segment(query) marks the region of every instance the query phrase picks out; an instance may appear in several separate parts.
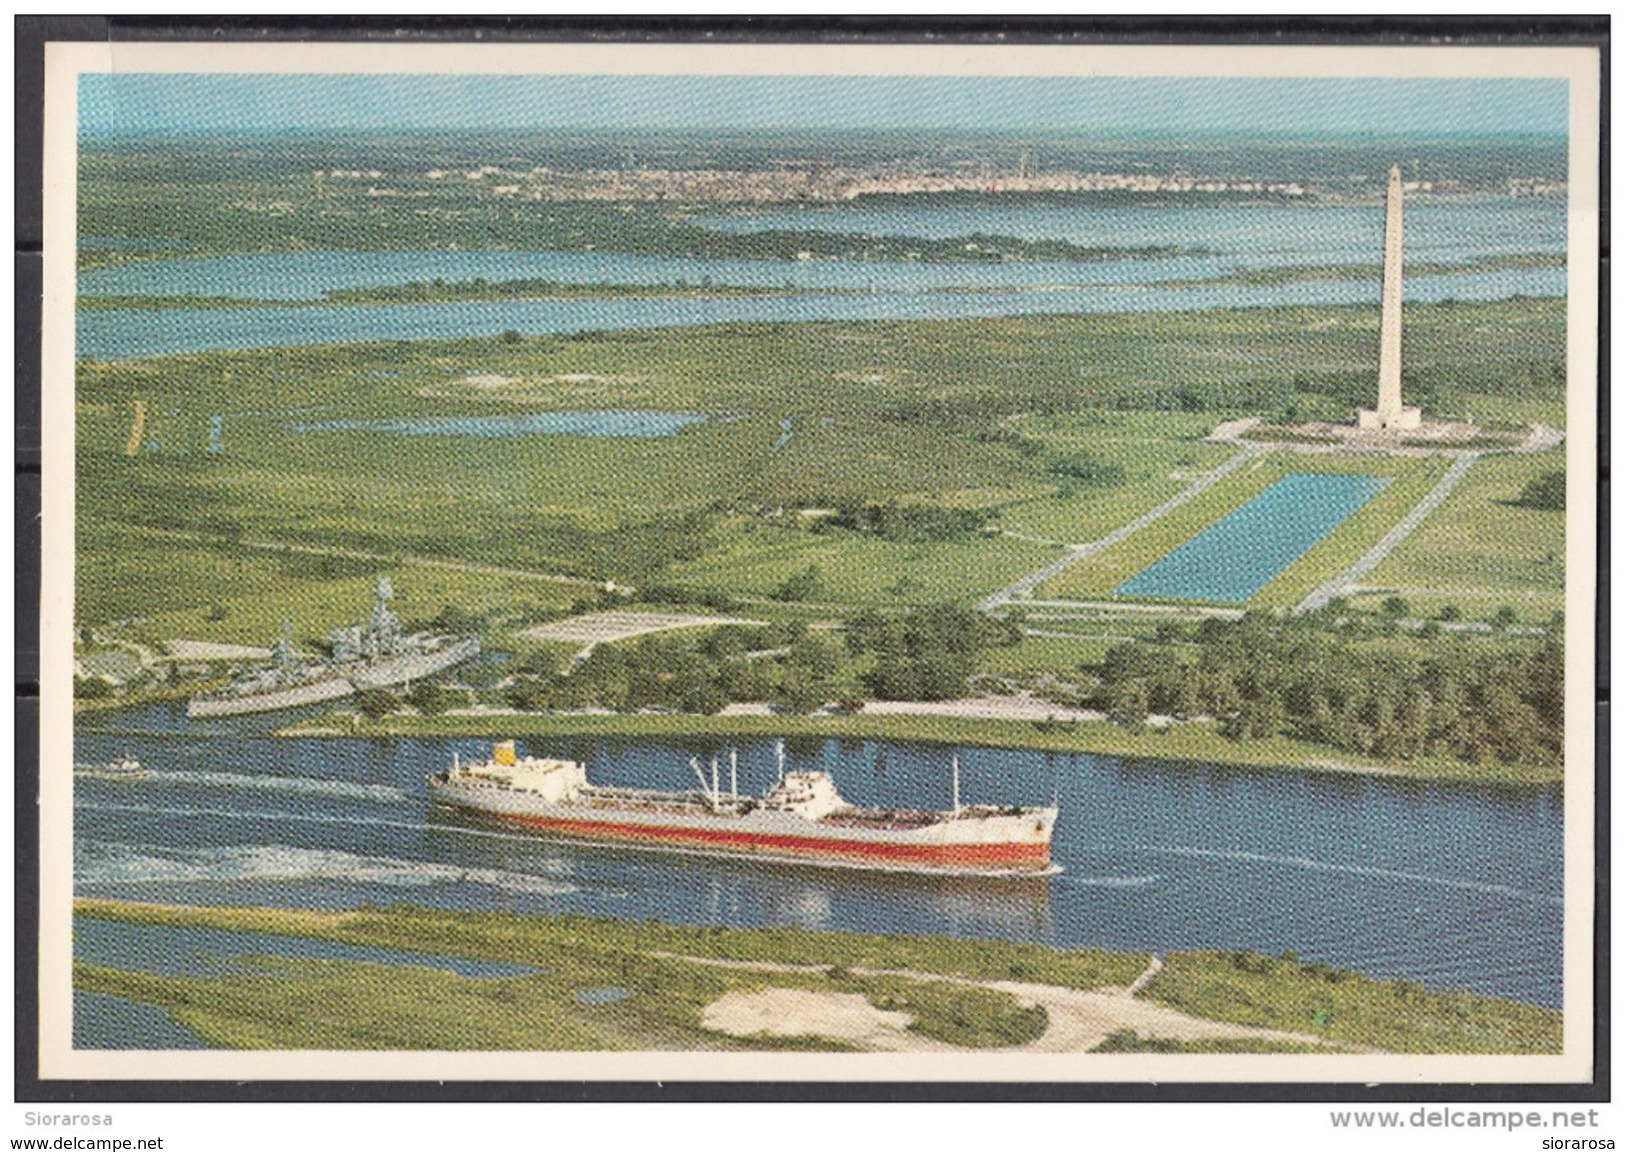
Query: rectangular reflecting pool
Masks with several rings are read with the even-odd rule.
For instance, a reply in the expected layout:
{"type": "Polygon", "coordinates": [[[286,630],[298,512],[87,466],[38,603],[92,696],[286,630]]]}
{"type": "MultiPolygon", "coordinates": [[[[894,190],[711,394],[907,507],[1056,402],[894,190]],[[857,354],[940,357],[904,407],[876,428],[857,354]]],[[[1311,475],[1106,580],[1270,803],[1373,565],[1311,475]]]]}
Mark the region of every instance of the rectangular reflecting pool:
{"type": "Polygon", "coordinates": [[[1351,474],[1291,473],[1122,583],[1114,590],[1121,595],[1232,602],[1245,602],[1379,492],[1390,480],[1386,477],[1351,474]]]}

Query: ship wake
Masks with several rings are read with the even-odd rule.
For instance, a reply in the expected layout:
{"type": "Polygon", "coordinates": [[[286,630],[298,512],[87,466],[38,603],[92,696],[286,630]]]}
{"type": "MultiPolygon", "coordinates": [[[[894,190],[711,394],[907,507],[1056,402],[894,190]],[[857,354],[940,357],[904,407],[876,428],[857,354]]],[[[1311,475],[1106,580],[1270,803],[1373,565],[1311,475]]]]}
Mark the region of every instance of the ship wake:
{"type": "Polygon", "coordinates": [[[451,884],[469,884],[510,892],[544,896],[565,895],[578,891],[574,886],[506,870],[453,865],[285,845],[207,848],[190,851],[166,850],[114,842],[88,842],[76,846],[75,887],[84,888],[138,884],[196,884],[277,881],[285,882],[326,881],[404,888],[436,887],[451,884]]]}

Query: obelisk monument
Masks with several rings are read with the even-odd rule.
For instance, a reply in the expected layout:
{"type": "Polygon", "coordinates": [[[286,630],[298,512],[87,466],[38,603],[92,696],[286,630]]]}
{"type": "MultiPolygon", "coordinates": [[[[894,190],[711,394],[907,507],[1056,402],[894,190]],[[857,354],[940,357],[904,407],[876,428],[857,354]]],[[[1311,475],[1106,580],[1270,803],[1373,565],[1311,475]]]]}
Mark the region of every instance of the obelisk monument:
{"type": "Polygon", "coordinates": [[[1381,304],[1378,400],[1375,410],[1360,410],[1359,425],[1362,429],[1388,431],[1416,430],[1421,424],[1420,408],[1408,408],[1403,405],[1401,377],[1402,357],[1403,215],[1403,187],[1400,170],[1397,165],[1391,169],[1387,193],[1382,295],[1381,304]]]}

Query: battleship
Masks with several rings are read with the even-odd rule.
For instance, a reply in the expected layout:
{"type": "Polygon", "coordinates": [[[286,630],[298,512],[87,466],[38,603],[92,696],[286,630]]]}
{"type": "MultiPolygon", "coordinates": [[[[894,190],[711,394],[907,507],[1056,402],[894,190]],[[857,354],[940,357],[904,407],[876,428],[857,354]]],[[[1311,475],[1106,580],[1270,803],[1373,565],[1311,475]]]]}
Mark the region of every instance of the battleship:
{"type": "Polygon", "coordinates": [[[358,692],[404,684],[440,673],[481,653],[481,643],[478,635],[457,636],[428,633],[403,634],[400,621],[388,607],[394,592],[387,577],[379,577],[372,615],[368,623],[335,629],[329,637],[330,659],[313,661],[300,658],[286,634],[273,645],[270,666],[250,672],[217,690],[189,698],[187,716],[208,717],[266,712],[342,699],[358,692]]]}
{"type": "Polygon", "coordinates": [[[449,770],[427,777],[430,799],[451,808],[564,839],[619,843],[627,846],[900,871],[1016,875],[1051,872],[1050,843],[1058,808],[960,804],[957,757],[954,762],[954,804],[947,810],[858,807],[842,799],[829,772],[785,771],[781,746],[778,781],[759,798],[738,794],[737,754],[730,755],[729,788],[722,787],[715,758],[708,780],[697,759],[690,762],[700,788],[672,792],[593,785],[578,761],[517,756],[512,740],[496,744],[489,760],[465,764],[455,757],[449,770]]]}

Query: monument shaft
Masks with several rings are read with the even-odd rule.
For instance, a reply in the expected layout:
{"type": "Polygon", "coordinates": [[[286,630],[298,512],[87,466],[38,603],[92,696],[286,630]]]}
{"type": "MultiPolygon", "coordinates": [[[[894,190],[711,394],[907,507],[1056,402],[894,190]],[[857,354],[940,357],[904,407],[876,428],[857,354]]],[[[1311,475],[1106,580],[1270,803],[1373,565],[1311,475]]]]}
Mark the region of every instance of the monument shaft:
{"type": "Polygon", "coordinates": [[[1366,431],[1386,433],[1413,431],[1421,426],[1421,411],[1417,408],[1405,408],[1402,394],[1403,186],[1400,170],[1397,165],[1391,168],[1387,193],[1380,327],[1379,367],[1377,406],[1373,409],[1362,409],[1358,414],[1358,427],[1366,431]]]}
{"type": "Polygon", "coordinates": [[[1380,333],[1380,353],[1377,410],[1385,426],[1395,423],[1403,407],[1401,381],[1402,345],[1403,239],[1403,187],[1399,166],[1391,168],[1387,194],[1380,333]]]}

